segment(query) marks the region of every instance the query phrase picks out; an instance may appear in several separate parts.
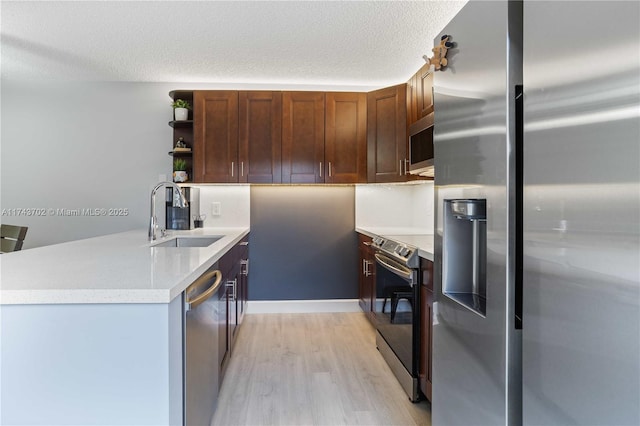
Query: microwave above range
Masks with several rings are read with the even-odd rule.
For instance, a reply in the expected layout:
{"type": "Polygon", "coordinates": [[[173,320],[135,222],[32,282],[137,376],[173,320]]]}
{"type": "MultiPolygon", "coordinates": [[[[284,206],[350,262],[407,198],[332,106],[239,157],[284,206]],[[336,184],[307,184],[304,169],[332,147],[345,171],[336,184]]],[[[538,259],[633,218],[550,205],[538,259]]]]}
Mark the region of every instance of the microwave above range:
{"type": "Polygon", "coordinates": [[[434,177],[434,146],[433,142],[434,120],[434,113],[432,112],[409,126],[409,173],[422,176],[434,177]]]}

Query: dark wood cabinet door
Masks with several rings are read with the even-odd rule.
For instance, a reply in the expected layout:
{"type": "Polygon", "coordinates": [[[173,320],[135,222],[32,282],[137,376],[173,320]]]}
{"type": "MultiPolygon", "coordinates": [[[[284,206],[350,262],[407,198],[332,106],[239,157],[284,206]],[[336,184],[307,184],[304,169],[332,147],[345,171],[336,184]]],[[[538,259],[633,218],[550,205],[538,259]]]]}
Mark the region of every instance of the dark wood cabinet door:
{"type": "Polygon", "coordinates": [[[238,300],[238,286],[240,283],[240,273],[239,262],[235,264],[233,269],[225,283],[227,287],[229,303],[228,306],[228,313],[229,321],[228,319],[229,349],[230,353],[233,353],[233,348],[235,344],[237,333],[239,329],[238,314],[238,309],[239,305],[238,300]]]}
{"type": "Polygon", "coordinates": [[[376,292],[376,263],[374,255],[374,250],[369,246],[367,246],[366,253],[366,281],[365,285],[367,288],[367,299],[369,308],[368,315],[371,322],[375,324],[375,314],[376,292]]]}
{"type": "Polygon", "coordinates": [[[406,83],[368,93],[367,113],[368,117],[367,123],[368,167],[368,182],[397,182],[406,181],[407,144],[406,91],[406,83]]]}
{"type": "Polygon", "coordinates": [[[358,275],[359,279],[359,305],[370,321],[374,323],[375,285],[375,262],[374,253],[370,246],[372,239],[365,235],[359,234],[359,241],[358,245],[359,255],[358,275]]]}
{"type": "MultiPolygon", "coordinates": [[[[218,357],[220,378],[219,379],[221,384],[227,366],[230,353],[228,326],[229,328],[229,303],[227,287],[223,283],[219,288],[215,296],[218,302],[217,318],[218,330],[218,357]]],[[[227,279],[223,275],[223,280],[227,279]]]]}
{"type": "Polygon", "coordinates": [[[248,245],[249,237],[248,235],[244,237],[242,241],[238,243],[239,251],[238,260],[240,264],[240,280],[238,286],[238,293],[237,297],[238,301],[238,325],[241,325],[247,307],[248,297],[249,264],[249,252],[248,245]]]}
{"type": "Polygon", "coordinates": [[[358,252],[359,252],[358,278],[359,284],[359,304],[362,310],[367,314],[371,311],[371,297],[369,281],[367,274],[368,247],[364,243],[372,241],[369,237],[359,234],[358,252]]]}
{"type": "Polygon", "coordinates": [[[238,182],[238,91],[194,91],[194,148],[193,155],[194,181],[199,183],[216,182],[238,182]]]}
{"type": "Polygon", "coordinates": [[[365,183],[367,179],[366,169],[367,165],[366,116],[366,93],[328,92],[325,96],[326,113],[325,130],[325,162],[324,167],[325,183],[365,183]]]}
{"type": "Polygon", "coordinates": [[[282,150],[282,183],[319,183],[324,182],[324,131],[325,125],[324,121],[325,115],[324,92],[283,92],[282,150]]]}
{"type": "Polygon", "coordinates": [[[417,91],[416,95],[417,99],[417,116],[415,120],[426,116],[434,110],[433,95],[433,73],[430,69],[429,65],[425,64],[419,71],[417,74],[417,91]]]}
{"type": "Polygon", "coordinates": [[[420,388],[424,395],[430,400],[432,396],[432,344],[433,294],[433,263],[425,259],[421,259],[421,264],[422,284],[420,289],[421,307],[420,315],[421,329],[419,372],[419,378],[420,388]]]}
{"type": "Polygon", "coordinates": [[[407,123],[408,125],[418,120],[419,116],[418,111],[418,77],[420,73],[419,71],[411,77],[407,83],[407,123]]]}
{"type": "Polygon", "coordinates": [[[282,149],[282,93],[267,91],[240,91],[239,99],[239,182],[258,183],[280,183],[282,179],[281,157],[282,149]]]}

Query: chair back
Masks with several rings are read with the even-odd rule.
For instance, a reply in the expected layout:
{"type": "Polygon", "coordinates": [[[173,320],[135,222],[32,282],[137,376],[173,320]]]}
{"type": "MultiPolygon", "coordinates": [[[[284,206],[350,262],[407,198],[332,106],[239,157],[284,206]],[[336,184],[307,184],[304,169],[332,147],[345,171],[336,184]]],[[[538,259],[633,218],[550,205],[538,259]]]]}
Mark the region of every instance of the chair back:
{"type": "Polygon", "coordinates": [[[2,224],[0,227],[0,252],[4,253],[9,252],[18,251],[22,249],[23,241],[26,235],[28,227],[23,227],[19,226],[2,224]]]}

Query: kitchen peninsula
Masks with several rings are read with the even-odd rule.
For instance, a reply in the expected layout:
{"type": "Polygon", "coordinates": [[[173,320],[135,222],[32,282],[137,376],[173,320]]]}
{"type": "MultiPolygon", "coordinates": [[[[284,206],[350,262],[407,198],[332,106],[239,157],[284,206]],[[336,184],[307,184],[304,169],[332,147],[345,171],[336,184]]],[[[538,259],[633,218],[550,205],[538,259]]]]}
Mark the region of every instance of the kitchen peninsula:
{"type": "Polygon", "coordinates": [[[2,341],[0,352],[3,403],[0,409],[0,424],[183,424],[183,305],[181,295],[190,284],[217,262],[249,233],[249,227],[234,228],[205,228],[192,231],[176,231],[156,242],[148,243],[146,231],[132,231],[6,254],[1,257],[0,322],[2,341]],[[207,247],[153,247],[176,236],[202,238],[209,236],[222,237],[207,247]]]}

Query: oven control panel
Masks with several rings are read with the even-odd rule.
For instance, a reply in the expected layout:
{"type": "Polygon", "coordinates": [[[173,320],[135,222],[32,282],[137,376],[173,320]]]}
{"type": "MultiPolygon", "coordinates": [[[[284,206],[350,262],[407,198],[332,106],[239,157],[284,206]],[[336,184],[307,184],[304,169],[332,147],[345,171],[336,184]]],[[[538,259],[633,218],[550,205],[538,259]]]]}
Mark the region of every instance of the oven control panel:
{"type": "Polygon", "coordinates": [[[382,252],[403,264],[411,268],[417,268],[419,265],[419,259],[417,249],[411,246],[382,237],[377,236],[373,238],[372,245],[378,250],[382,252]]]}

